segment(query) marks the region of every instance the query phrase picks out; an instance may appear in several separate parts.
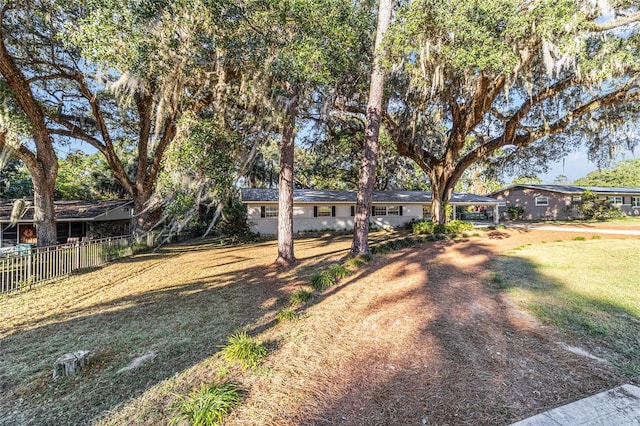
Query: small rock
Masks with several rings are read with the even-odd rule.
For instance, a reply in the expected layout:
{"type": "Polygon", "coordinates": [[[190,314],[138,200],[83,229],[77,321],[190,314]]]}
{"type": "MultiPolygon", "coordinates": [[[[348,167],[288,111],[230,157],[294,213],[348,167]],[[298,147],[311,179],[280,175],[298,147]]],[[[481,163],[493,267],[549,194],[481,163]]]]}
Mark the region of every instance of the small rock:
{"type": "Polygon", "coordinates": [[[90,351],[81,350],[65,354],[55,361],[53,371],[53,378],[64,377],[73,374],[82,368],[87,364],[90,351]]]}

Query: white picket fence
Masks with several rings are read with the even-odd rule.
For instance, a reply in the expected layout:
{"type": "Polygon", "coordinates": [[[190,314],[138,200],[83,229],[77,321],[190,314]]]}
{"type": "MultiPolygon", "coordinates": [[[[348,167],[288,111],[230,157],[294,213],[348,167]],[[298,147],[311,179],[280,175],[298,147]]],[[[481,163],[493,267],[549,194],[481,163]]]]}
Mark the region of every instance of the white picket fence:
{"type": "Polygon", "coordinates": [[[22,246],[0,258],[0,294],[7,293],[30,288],[36,284],[57,279],[68,275],[75,271],[99,266],[120,257],[132,255],[132,240],[131,236],[116,237],[76,242],[48,247],[31,248],[22,246]]]}

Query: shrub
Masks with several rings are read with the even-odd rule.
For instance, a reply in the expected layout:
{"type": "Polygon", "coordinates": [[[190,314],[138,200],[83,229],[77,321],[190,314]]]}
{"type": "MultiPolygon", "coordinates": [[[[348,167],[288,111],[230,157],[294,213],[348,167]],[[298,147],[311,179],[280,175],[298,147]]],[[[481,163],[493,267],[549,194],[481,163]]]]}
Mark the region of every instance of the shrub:
{"type": "Polygon", "coordinates": [[[420,222],[415,222],[413,225],[413,233],[418,234],[434,234],[434,231],[435,223],[431,221],[418,221],[420,222]]]}
{"type": "Polygon", "coordinates": [[[520,206],[510,206],[507,210],[508,216],[509,214],[510,219],[515,220],[522,219],[525,210],[524,207],[520,206]]]}
{"type": "Polygon", "coordinates": [[[220,425],[224,419],[224,417],[230,413],[233,408],[241,402],[242,396],[240,389],[233,384],[228,382],[222,384],[202,385],[200,389],[185,397],[181,397],[175,407],[176,415],[170,419],[169,424],[173,425],[187,421],[190,425],[199,426],[207,426],[220,425]]]}
{"type": "Polygon", "coordinates": [[[307,304],[313,297],[313,293],[309,291],[302,289],[297,292],[291,296],[290,300],[290,304],[294,306],[303,305],[307,304]]]}
{"type": "Polygon", "coordinates": [[[251,337],[244,331],[238,331],[231,335],[228,339],[229,344],[223,348],[222,352],[225,359],[230,362],[240,364],[243,369],[251,368],[255,368],[266,355],[267,350],[264,346],[258,343],[255,339],[251,337]]]}
{"type": "Polygon", "coordinates": [[[314,289],[320,292],[334,285],[336,281],[328,272],[324,271],[313,275],[311,279],[311,284],[314,289]]]}
{"type": "Polygon", "coordinates": [[[288,321],[292,321],[298,318],[298,314],[293,309],[289,308],[287,308],[280,310],[277,314],[277,319],[281,322],[288,321]]]}
{"type": "Polygon", "coordinates": [[[430,235],[437,234],[457,234],[465,231],[469,231],[473,229],[473,225],[469,222],[458,220],[453,220],[448,224],[439,224],[429,221],[416,222],[413,227],[413,232],[416,234],[426,234],[430,235]]]}

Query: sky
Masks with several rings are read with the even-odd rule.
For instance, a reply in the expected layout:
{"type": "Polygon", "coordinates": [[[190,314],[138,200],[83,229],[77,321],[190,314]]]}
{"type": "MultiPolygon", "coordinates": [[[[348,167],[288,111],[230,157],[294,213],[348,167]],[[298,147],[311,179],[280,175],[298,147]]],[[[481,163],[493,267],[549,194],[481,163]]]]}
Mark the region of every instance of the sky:
{"type": "MultiPolygon", "coordinates": [[[[542,181],[542,183],[551,184],[559,175],[566,175],[570,183],[578,179],[584,177],[589,173],[597,170],[598,169],[596,165],[588,160],[586,151],[579,151],[568,154],[564,159],[564,163],[561,161],[551,165],[548,173],[537,175],[542,181]]],[[[629,151],[618,157],[618,160],[634,158],[639,157],[639,154],[629,151]]]]}

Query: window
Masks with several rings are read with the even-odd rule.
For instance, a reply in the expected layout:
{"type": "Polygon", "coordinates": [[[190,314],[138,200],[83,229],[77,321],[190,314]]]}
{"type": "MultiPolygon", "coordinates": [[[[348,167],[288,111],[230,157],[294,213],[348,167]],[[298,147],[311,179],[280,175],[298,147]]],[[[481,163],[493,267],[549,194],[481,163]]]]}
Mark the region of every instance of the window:
{"type": "Polygon", "coordinates": [[[640,207],[640,196],[636,196],[632,197],[632,206],[635,207],[640,207]]]}
{"type": "Polygon", "coordinates": [[[548,206],[548,197],[545,196],[535,197],[535,205],[538,206],[548,206]]]}
{"type": "Polygon", "coordinates": [[[387,209],[387,215],[390,216],[400,216],[400,207],[398,206],[388,206],[387,209]]]}
{"type": "Polygon", "coordinates": [[[608,196],[607,199],[613,203],[611,204],[618,205],[622,205],[623,203],[623,197],[621,196],[608,196]]]}
{"type": "Polygon", "coordinates": [[[386,206],[374,206],[373,209],[373,216],[385,216],[387,215],[387,211],[386,206]]]}
{"type": "Polygon", "coordinates": [[[581,197],[582,196],[572,196],[571,201],[572,204],[580,204],[582,200],[581,197]]]}
{"type": "Polygon", "coordinates": [[[261,217],[264,218],[277,218],[278,214],[278,210],[277,206],[261,206],[261,217]]]}
{"type": "Polygon", "coordinates": [[[331,215],[331,207],[329,206],[319,206],[318,209],[318,217],[330,217],[331,215]]]}
{"type": "Polygon", "coordinates": [[[316,217],[332,217],[336,216],[336,207],[334,206],[314,206],[313,209],[313,216],[316,217]]]}
{"type": "Polygon", "coordinates": [[[402,206],[372,206],[372,216],[403,216],[403,210],[402,206]]]}
{"type": "Polygon", "coordinates": [[[432,217],[432,210],[431,205],[423,205],[422,208],[422,215],[424,219],[429,219],[429,221],[432,217]]]}

